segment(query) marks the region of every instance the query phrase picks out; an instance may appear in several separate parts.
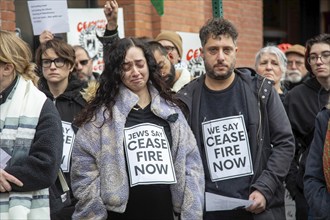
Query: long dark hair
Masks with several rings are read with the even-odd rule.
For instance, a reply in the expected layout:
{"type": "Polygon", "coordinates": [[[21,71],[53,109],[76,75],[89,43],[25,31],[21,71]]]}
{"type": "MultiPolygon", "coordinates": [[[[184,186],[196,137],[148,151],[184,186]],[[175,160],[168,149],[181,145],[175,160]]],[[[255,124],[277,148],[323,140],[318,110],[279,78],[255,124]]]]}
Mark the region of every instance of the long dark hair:
{"type": "MultiPolygon", "coordinates": [[[[119,40],[111,46],[108,61],[103,72],[100,77],[99,86],[94,97],[76,119],[75,122],[79,127],[85,123],[91,121],[97,110],[104,106],[106,108],[103,114],[104,120],[102,126],[105,122],[106,116],[106,111],[108,111],[111,120],[112,116],[112,108],[115,104],[115,98],[119,92],[119,88],[122,83],[122,77],[123,73],[122,66],[125,60],[127,51],[132,47],[136,47],[141,48],[146,59],[149,71],[149,81],[151,81],[153,86],[157,89],[161,97],[165,99],[170,105],[176,105],[181,108],[183,108],[182,104],[179,100],[174,98],[174,94],[161,78],[160,69],[148,45],[143,41],[136,38],[124,38],[119,40]]],[[[107,60],[107,57],[103,58],[107,60]]]]}

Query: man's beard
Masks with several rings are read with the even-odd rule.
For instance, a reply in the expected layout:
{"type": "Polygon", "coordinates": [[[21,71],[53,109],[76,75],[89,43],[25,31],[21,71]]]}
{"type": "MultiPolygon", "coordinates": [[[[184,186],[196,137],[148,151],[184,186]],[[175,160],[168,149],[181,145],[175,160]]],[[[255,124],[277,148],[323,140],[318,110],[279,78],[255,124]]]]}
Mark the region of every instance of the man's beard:
{"type": "Polygon", "coordinates": [[[165,76],[165,82],[168,86],[172,88],[175,82],[174,83],[176,72],[175,68],[173,64],[171,64],[171,68],[169,73],[165,76]]]}
{"type": "Polygon", "coordinates": [[[205,67],[206,73],[210,78],[217,80],[224,80],[229,78],[233,73],[235,67],[235,63],[236,63],[234,59],[230,66],[227,72],[223,75],[217,75],[214,70],[209,64],[205,63],[205,67]]]}
{"type": "Polygon", "coordinates": [[[297,83],[301,81],[302,79],[302,75],[300,71],[298,70],[287,70],[286,75],[286,79],[291,82],[293,83],[297,83]]]}

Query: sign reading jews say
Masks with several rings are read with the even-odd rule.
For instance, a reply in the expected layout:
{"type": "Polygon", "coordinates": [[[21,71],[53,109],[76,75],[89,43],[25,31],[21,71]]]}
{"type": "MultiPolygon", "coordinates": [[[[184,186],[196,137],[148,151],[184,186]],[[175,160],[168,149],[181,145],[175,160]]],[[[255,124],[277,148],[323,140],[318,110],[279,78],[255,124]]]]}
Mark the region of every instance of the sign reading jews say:
{"type": "Polygon", "coordinates": [[[141,124],[124,129],[124,145],[127,161],[131,187],[137,185],[160,184],[171,184],[176,183],[176,178],[171,153],[169,143],[165,133],[163,127],[148,123],[143,123],[141,124]]]}
{"type": "Polygon", "coordinates": [[[202,123],[202,130],[208,166],[212,182],[246,176],[253,174],[253,167],[248,138],[243,115],[240,115],[208,121],[202,123]]]}

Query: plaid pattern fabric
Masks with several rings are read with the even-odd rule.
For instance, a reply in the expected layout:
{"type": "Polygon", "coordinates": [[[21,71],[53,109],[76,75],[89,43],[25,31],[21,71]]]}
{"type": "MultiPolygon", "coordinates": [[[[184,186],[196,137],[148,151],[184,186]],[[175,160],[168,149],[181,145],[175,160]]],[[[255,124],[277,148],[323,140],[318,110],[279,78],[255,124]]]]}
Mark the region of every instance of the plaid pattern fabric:
{"type": "Polygon", "coordinates": [[[327,189],[328,192],[330,192],[330,119],[328,122],[328,126],[325,141],[323,155],[323,170],[325,178],[327,189]]]}

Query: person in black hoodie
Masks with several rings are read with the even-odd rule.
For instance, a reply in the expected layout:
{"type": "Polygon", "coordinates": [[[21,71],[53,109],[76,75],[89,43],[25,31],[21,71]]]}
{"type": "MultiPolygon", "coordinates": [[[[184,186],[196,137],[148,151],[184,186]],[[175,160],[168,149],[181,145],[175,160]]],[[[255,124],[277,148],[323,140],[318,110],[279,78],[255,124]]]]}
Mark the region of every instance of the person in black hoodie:
{"type": "Polygon", "coordinates": [[[303,178],[305,171],[305,165],[308,152],[309,146],[313,138],[314,130],[314,124],[316,116],[321,109],[327,104],[330,91],[324,88],[330,78],[329,62],[330,52],[330,34],[321,34],[308,40],[306,44],[305,61],[306,69],[310,72],[311,76],[310,79],[295,87],[288,93],[284,101],[284,105],[292,127],[296,143],[296,151],[294,160],[292,162],[290,170],[286,180],[286,186],[290,193],[296,204],[296,219],[301,220],[308,219],[308,212],[309,208],[303,193],[303,178]]]}
{"type": "MultiPolygon", "coordinates": [[[[60,114],[62,122],[64,140],[63,145],[63,151],[61,168],[64,173],[65,179],[70,187],[70,169],[71,153],[76,130],[76,128],[72,123],[75,117],[82,109],[85,106],[86,102],[80,93],[85,85],[72,75],[75,63],[75,52],[72,46],[61,40],[55,38],[50,40],[42,41],[40,46],[36,52],[36,64],[40,67],[42,74],[38,84],[40,90],[46,94],[46,96],[52,100],[60,114]]],[[[74,211],[74,206],[76,202],[71,192],[67,194],[65,191],[66,186],[61,181],[61,171],[59,177],[53,187],[51,187],[51,196],[55,196],[51,200],[50,206],[51,208],[51,219],[62,219],[60,220],[70,219],[74,211]],[[61,193],[61,187],[64,189],[61,193]]]]}

